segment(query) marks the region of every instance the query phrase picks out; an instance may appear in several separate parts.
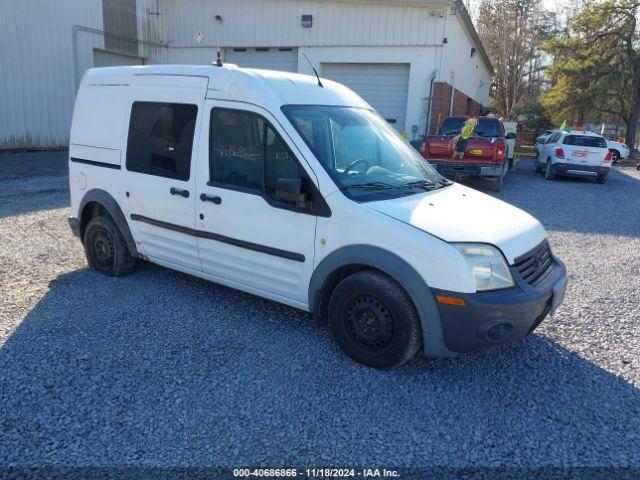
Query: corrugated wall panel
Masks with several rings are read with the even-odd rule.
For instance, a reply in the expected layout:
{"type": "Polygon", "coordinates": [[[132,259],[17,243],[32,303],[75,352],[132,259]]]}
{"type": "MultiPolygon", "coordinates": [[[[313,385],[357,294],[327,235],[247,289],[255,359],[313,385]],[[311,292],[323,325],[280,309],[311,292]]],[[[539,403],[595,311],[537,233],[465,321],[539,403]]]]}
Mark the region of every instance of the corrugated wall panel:
{"type": "MultiPolygon", "coordinates": [[[[0,148],[46,147],[67,145],[77,82],[85,70],[93,66],[93,48],[105,48],[103,35],[80,30],[76,34],[76,48],[74,53],[72,29],[77,25],[103,31],[102,0],[67,0],[54,2],[50,0],[35,0],[23,1],[13,0],[2,2],[2,14],[0,20],[0,148]]],[[[137,0],[139,32],[148,37],[164,38],[164,32],[156,31],[162,29],[164,21],[146,12],[154,10],[155,0],[137,0]]],[[[153,62],[160,63],[166,58],[165,48],[144,50],[145,58],[154,52],[153,62]]]]}
{"type": "Polygon", "coordinates": [[[288,47],[293,46],[370,46],[385,45],[394,46],[425,45],[441,41],[444,19],[437,14],[448,11],[447,6],[435,0],[433,5],[391,5],[387,3],[303,0],[180,0],[158,0],[164,26],[164,40],[170,42],[171,47],[214,46],[240,47],[255,46],[288,47]],[[303,28],[300,24],[302,14],[313,14],[313,28],[303,28]],[[192,36],[201,31],[205,37],[201,44],[197,44],[192,36]],[[216,15],[222,16],[222,22],[214,19],[216,15]]]}
{"type": "Polygon", "coordinates": [[[53,2],[45,0],[31,0],[27,2],[13,1],[3,3],[3,13],[0,17],[0,57],[2,61],[2,72],[0,82],[0,104],[2,108],[0,115],[0,148],[67,145],[69,128],[75,94],[72,46],[72,28],[76,23],[100,29],[102,21],[100,0],[67,0],[63,2],[53,2]]]}

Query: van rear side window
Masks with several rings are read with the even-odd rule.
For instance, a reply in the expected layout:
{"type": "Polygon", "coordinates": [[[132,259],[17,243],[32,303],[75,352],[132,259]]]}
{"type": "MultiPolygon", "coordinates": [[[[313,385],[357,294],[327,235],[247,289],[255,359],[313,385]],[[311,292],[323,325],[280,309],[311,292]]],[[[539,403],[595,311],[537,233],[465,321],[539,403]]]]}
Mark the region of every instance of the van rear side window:
{"type": "Polygon", "coordinates": [[[190,167],[195,125],[197,114],[197,105],[144,102],[134,102],[132,108],[127,146],[126,161],[126,167],[129,171],[185,181],[190,179],[190,167]]]}

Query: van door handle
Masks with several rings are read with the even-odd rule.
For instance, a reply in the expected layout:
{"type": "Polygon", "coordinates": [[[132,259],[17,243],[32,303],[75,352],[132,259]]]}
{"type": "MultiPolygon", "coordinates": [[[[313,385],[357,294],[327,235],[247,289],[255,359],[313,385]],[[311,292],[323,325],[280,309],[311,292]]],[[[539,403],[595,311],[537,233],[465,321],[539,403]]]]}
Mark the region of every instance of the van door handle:
{"type": "Polygon", "coordinates": [[[184,198],[189,198],[190,194],[188,190],[184,190],[176,189],[175,187],[171,187],[170,190],[171,195],[176,195],[181,196],[184,198]]]}
{"type": "Polygon", "coordinates": [[[211,202],[215,204],[216,205],[220,205],[222,201],[220,197],[218,196],[209,196],[203,193],[200,196],[200,200],[203,202],[211,202]]]}

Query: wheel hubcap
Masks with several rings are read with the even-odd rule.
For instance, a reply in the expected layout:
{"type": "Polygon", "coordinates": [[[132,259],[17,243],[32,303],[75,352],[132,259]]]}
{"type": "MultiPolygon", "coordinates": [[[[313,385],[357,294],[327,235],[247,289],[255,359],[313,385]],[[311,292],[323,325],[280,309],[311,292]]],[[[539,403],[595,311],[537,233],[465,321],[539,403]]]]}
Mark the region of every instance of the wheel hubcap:
{"type": "Polygon", "coordinates": [[[394,330],[393,320],[387,307],[378,299],[374,297],[366,295],[359,295],[351,300],[346,309],[346,322],[348,333],[355,342],[366,349],[378,351],[387,348],[390,344],[393,338],[394,330]]]}
{"type": "Polygon", "coordinates": [[[99,266],[103,268],[108,268],[112,266],[114,257],[114,253],[113,240],[109,232],[105,230],[101,230],[93,237],[93,250],[95,259],[99,266]]]}

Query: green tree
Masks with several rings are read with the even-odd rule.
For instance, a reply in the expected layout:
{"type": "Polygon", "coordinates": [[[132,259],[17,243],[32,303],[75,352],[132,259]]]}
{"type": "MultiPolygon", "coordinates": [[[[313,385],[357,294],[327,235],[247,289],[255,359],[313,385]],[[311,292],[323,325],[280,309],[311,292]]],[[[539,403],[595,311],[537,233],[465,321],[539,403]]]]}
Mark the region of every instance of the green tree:
{"type": "Polygon", "coordinates": [[[640,113],[640,39],[639,26],[640,0],[609,0],[601,1],[591,0],[571,18],[567,30],[543,44],[543,48],[554,56],[554,63],[550,70],[553,87],[541,97],[541,102],[556,123],[566,119],[584,120],[587,115],[598,114],[619,117],[627,128],[626,143],[633,148],[637,136],[640,113]]]}

